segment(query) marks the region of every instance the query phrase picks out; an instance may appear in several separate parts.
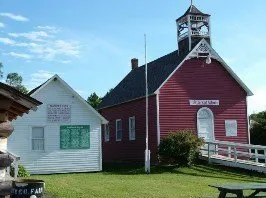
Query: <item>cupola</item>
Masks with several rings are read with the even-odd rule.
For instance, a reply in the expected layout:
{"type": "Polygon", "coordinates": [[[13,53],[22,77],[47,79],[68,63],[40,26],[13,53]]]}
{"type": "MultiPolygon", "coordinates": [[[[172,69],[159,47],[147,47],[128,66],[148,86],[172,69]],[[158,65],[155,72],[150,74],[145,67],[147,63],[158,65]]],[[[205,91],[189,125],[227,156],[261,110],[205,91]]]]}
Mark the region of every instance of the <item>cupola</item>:
{"type": "Polygon", "coordinates": [[[211,38],[210,19],[210,15],[202,12],[198,9],[191,2],[191,5],[185,13],[180,17],[176,20],[177,26],[178,47],[180,53],[186,53],[192,50],[203,38],[210,44],[211,44],[211,38]]]}

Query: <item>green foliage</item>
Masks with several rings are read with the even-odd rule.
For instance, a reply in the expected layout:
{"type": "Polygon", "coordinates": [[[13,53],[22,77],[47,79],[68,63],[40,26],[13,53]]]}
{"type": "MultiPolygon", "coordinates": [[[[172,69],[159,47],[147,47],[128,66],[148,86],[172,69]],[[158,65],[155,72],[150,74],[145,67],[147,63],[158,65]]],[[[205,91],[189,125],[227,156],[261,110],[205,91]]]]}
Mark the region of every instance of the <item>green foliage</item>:
{"type": "MultiPolygon", "coordinates": [[[[26,169],[21,165],[18,165],[19,170],[18,173],[18,177],[24,178],[25,177],[29,177],[30,175],[26,169]]],[[[10,174],[13,178],[14,176],[14,167],[12,166],[11,165],[10,174]]]]}
{"type": "Polygon", "coordinates": [[[193,134],[192,130],[185,129],[187,130],[182,130],[171,132],[168,136],[164,137],[163,138],[159,146],[158,153],[161,159],[168,159],[168,162],[172,163],[176,163],[180,165],[181,166],[188,166],[192,165],[195,161],[199,152],[200,147],[203,145],[203,139],[199,138],[193,134]]]}
{"type": "Polygon", "coordinates": [[[109,88],[109,90],[105,95],[104,97],[108,95],[108,94],[114,90],[112,87],[110,90],[109,88]]]}
{"type": "Polygon", "coordinates": [[[23,80],[22,76],[21,76],[17,73],[10,73],[7,75],[6,82],[6,83],[13,87],[15,87],[21,85],[23,80]]]}
{"type": "Polygon", "coordinates": [[[87,100],[87,101],[93,108],[98,109],[99,106],[102,100],[95,92],[89,96],[87,100]]]}
{"type": "Polygon", "coordinates": [[[23,85],[22,84],[23,80],[22,76],[21,76],[17,73],[10,73],[7,75],[6,82],[6,83],[20,91],[25,94],[29,93],[28,92],[27,88],[23,85]]]}
{"type": "Polygon", "coordinates": [[[16,89],[25,94],[26,94],[30,91],[23,85],[20,85],[16,87],[16,89]]]}
{"type": "Polygon", "coordinates": [[[263,145],[266,146],[266,111],[261,112],[256,114],[252,114],[250,117],[251,123],[250,136],[251,134],[251,144],[259,145],[263,145]]]}

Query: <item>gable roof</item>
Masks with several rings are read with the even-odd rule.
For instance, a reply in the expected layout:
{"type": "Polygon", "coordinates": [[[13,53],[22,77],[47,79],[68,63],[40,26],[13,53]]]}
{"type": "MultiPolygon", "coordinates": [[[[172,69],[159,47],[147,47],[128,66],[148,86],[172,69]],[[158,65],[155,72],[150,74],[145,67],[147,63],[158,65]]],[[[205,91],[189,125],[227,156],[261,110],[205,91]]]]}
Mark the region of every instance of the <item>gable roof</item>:
{"type": "Polygon", "coordinates": [[[183,15],[177,19],[177,21],[187,15],[198,15],[207,16],[211,16],[208,14],[206,14],[202,12],[197,8],[193,5],[191,5],[183,15]]]}
{"type": "MultiPolygon", "coordinates": [[[[116,105],[130,100],[139,98],[144,97],[146,93],[145,84],[145,65],[144,65],[130,71],[126,77],[107,95],[103,99],[100,105],[99,109],[100,109],[116,105]]],[[[153,94],[164,81],[179,64],[185,57],[185,55],[179,55],[178,51],[175,51],[147,64],[148,70],[148,85],[149,95],[153,94]]]]}
{"type": "Polygon", "coordinates": [[[33,98],[28,95],[23,93],[12,87],[6,84],[0,82],[0,96],[7,99],[10,103],[11,104],[7,105],[2,106],[1,110],[9,112],[8,113],[8,117],[10,121],[17,118],[17,116],[21,116],[25,113],[28,113],[30,109],[31,110],[36,111],[38,106],[42,104],[41,102],[33,98]]]}
{"type": "MultiPolygon", "coordinates": [[[[159,90],[167,81],[182,65],[185,61],[191,58],[198,57],[198,53],[209,53],[211,58],[218,60],[222,65],[229,73],[239,84],[246,92],[248,96],[254,95],[250,90],[233,71],[218,54],[208,43],[205,39],[202,39],[190,52],[186,54],[182,53],[179,54],[177,50],[152,62],[148,63],[148,85],[149,95],[155,94],[159,92],[159,90]],[[206,51],[198,51],[203,49],[206,51]]],[[[141,67],[131,70],[129,74],[107,95],[103,99],[100,105],[99,109],[102,109],[113,106],[133,100],[145,97],[145,65],[141,66],[141,67]]]]}
{"type": "Polygon", "coordinates": [[[32,97],[42,90],[45,87],[55,79],[56,79],[68,90],[82,103],[90,110],[94,113],[95,113],[97,117],[101,120],[103,124],[107,124],[109,122],[101,115],[89,104],[73,89],[63,80],[56,74],[57,75],[55,75],[39,86],[34,89],[30,92],[29,93],[31,97],[32,97]]]}

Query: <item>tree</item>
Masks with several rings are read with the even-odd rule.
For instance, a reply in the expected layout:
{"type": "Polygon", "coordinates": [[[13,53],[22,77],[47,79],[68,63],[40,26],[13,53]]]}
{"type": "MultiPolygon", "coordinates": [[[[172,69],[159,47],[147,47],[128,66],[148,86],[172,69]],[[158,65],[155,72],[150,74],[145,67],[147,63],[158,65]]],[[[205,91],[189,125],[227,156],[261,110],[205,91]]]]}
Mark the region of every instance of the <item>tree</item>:
{"type": "Polygon", "coordinates": [[[266,111],[261,112],[256,114],[252,114],[250,117],[251,123],[250,136],[251,134],[251,143],[257,145],[262,145],[266,146],[266,111]]]}
{"type": "Polygon", "coordinates": [[[114,90],[112,87],[110,90],[109,88],[109,90],[105,95],[104,97],[108,95],[108,94],[114,90]]]}
{"type": "Polygon", "coordinates": [[[23,79],[22,76],[21,76],[17,73],[10,73],[7,75],[6,82],[6,83],[13,87],[16,87],[22,84],[23,79]]]}
{"type": "Polygon", "coordinates": [[[27,88],[23,85],[22,84],[23,80],[22,76],[21,76],[17,73],[10,73],[7,75],[6,82],[6,83],[20,91],[25,94],[29,93],[28,92],[27,88]]]}
{"type": "Polygon", "coordinates": [[[3,72],[2,71],[3,65],[0,61],[0,79],[4,78],[3,77],[3,72]]]}
{"type": "Polygon", "coordinates": [[[95,92],[93,93],[88,97],[87,101],[93,108],[97,109],[102,101],[102,100],[95,92]]]}

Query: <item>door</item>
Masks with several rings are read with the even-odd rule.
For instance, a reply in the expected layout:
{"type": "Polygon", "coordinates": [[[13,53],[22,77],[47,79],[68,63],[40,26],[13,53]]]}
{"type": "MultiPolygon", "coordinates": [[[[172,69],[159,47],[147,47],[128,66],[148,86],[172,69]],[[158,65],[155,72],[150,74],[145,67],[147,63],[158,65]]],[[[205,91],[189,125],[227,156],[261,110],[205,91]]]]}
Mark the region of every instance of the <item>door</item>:
{"type": "MultiPolygon", "coordinates": [[[[197,114],[197,119],[198,137],[205,139],[204,140],[204,141],[208,141],[210,142],[214,141],[214,117],[212,112],[209,108],[205,107],[204,107],[200,109],[197,114]]],[[[205,145],[204,148],[207,149],[207,145],[205,145]]],[[[215,148],[211,148],[212,151],[215,148]]],[[[208,153],[204,152],[202,153],[206,154],[208,153]]]]}

